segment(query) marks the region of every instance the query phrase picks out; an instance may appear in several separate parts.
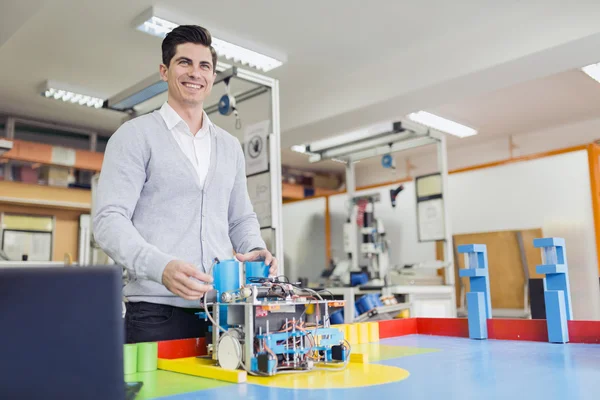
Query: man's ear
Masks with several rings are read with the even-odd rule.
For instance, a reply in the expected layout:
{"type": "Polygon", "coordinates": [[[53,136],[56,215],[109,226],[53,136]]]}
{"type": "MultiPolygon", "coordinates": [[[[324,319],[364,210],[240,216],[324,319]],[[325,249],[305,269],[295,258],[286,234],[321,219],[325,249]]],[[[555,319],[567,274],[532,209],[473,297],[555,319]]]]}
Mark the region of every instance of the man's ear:
{"type": "Polygon", "coordinates": [[[162,80],[166,82],[167,80],[168,82],[167,72],[168,74],[168,68],[166,65],[162,64],[160,64],[159,68],[159,72],[162,80]]]}

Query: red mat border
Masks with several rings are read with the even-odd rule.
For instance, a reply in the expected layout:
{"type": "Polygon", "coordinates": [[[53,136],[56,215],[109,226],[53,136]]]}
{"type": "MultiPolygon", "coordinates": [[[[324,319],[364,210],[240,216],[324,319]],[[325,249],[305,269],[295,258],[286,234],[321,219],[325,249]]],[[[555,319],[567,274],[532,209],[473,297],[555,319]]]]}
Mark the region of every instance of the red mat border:
{"type": "MultiPolygon", "coordinates": [[[[468,338],[468,320],[464,318],[410,318],[379,321],[379,335],[381,339],[412,334],[420,334],[468,338]]],[[[506,340],[534,341],[547,342],[548,338],[546,320],[504,319],[489,319],[487,323],[489,339],[506,340]]],[[[600,343],[600,321],[586,321],[572,320],[568,322],[570,343],[600,343]]]]}
{"type": "MultiPolygon", "coordinates": [[[[408,318],[379,321],[379,335],[380,339],[416,334],[468,338],[468,320],[464,318],[408,318]]],[[[504,319],[489,319],[487,323],[489,339],[548,342],[548,338],[546,320],[504,319]]],[[[205,340],[204,338],[193,338],[158,342],[158,358],[173,359],[188,357],[203,356],[207,354],[205,340]]],[[[573,321],[568,321],[570,343],[586,343],[591,344],[600,343],[600,321],[573,321]]]]}

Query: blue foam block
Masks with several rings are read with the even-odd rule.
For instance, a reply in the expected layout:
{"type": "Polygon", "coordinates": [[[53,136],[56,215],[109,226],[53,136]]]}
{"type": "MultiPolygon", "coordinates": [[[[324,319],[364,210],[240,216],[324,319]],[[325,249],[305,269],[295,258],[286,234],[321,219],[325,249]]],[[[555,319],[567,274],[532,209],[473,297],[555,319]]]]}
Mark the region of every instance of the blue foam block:
{"type": "Polygon", "coordinates": [[[562,264],[551,264],[547,265],[540,265],[536,266],[536,272],[539,274],[553,274],[562,273],[564,274],[568,272],[568,268],[566,265],[562,264]]]}
{"type": "Polygon", "coordinates": [[[482,277],[487,276],[488,272],[487,269],[482,268],[478,268],[472,269],[468,268],[470,269],[463,269],[459,270],[459,276],[462,277],[482,277]]]}
{"type": "Polygon", "coordinates": [[[556,238],[550,237],[552,238],[542,238],[534,239],[533,243],[535,248],[551,247],[558,246],[565,246],[565,242],[564,238],[556,238]]]}
{"type": "Polygon", "coordinates": [[[471,339],[488,339],[485,297],[484,293],[480,292],[469,292],[466,297],[467,297],[468,316],[469,334],[471,339]]]}
{"type": "Polygon", "coordinates": [[[550,343],[565,343],[569,342],[569,336],[565,300],[563,291],[555,290],[548,290],[544,292],[546,307],[548,338],[550,343]]]}
{"type": "Polygon", "coordinates": [[[470,244],[466,245],[461,245],[457,247],[458,254],[459,253],[474,253],[485,252],[486,250],[486,245],[480,244],[470,244]]]}

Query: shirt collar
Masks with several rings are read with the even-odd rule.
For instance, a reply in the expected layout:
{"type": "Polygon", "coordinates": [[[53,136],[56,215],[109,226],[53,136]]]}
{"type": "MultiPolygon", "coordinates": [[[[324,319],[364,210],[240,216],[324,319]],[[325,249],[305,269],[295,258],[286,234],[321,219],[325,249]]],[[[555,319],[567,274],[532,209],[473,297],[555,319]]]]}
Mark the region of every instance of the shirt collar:
{"type": "MultiPolygon", "coordinates": [[[[177,124],[182,123],[187,127],[187,124],[175,110],[165,101],[161,108],[159,112],[166,124],[168,129],[172,130],[177,124]]],[[[204,110],[203,111],[203,124],[200,130],[200,132],[207,130],[213,124],[204,110]]]]}

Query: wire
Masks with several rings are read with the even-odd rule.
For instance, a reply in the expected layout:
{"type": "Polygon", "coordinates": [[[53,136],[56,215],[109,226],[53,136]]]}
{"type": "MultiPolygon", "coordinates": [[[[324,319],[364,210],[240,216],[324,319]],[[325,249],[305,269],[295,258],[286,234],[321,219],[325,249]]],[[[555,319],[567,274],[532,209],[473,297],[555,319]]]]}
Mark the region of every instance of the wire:
{"type": "Polygon", "coordinates": [[[334,300],[334,296],[330,291],[326,289],[321,289],[323,290],[319,290],[319,293],[328,292],[331,297],[332,300],[334,300]]]}

